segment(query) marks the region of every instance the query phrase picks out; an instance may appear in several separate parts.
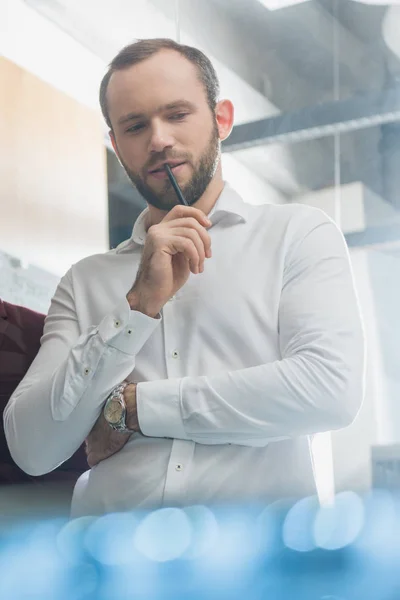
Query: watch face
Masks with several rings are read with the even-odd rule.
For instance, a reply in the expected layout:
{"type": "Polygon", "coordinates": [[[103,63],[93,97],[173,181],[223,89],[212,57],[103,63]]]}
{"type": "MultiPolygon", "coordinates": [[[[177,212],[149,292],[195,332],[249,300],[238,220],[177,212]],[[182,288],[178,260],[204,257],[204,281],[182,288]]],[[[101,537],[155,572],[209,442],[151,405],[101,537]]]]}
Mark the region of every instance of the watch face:
{"type": "Polygon", "coordinates": [[[121,420],[123,416],[123,408],[118,400],[110,400],[106,405],[104,410],[104,414],[106,421],[112,424],[118,424],[121,420]]]}

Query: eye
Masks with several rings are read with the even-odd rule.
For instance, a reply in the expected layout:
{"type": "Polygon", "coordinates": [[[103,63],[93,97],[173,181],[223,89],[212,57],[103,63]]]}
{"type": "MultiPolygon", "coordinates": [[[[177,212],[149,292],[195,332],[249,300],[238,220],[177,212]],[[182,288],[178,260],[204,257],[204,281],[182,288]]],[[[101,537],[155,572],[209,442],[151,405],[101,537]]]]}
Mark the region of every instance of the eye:
{"type": "Polygon", "coordinates": [[[126,130],[127,133],[137,133],[141,131],[144,128],[145,124],[143,123],[138,123],[134,125],[126,130]]]}
{"type": "Polygon", "coordinates": [[[169,116],[170,120],[177,121],[182,120],[190,114],[186,112],[187,113],[179,113],[169,116]]]}

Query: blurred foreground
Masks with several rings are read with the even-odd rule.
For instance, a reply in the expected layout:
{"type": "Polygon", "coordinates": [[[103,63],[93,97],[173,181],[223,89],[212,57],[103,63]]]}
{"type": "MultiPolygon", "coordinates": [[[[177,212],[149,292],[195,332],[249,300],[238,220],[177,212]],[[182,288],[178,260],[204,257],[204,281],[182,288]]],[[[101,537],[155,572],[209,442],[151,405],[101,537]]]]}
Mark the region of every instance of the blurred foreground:
{"type": "MultiPolygon", "coordinates": [[[[350,600],[398,600],[400,596],[400,497],[385,491],[376,491],[362,498],[351,492],[340,493],[332,506],[319,507],[315,497],[292,503],[275,503],[271,506],[166,508],[152,512],[123,513],[69,520],[63,503],[61,508],[45,515],[43,509],[33,507],[29,517],[20,510],[15,500],[15,509],[1,510],[0,551],[0,600],[36,599],[45,600],[195,599],[350,600]]],[[[1,508],[5,509],[4,497],[0,495],[1,508]]]]}

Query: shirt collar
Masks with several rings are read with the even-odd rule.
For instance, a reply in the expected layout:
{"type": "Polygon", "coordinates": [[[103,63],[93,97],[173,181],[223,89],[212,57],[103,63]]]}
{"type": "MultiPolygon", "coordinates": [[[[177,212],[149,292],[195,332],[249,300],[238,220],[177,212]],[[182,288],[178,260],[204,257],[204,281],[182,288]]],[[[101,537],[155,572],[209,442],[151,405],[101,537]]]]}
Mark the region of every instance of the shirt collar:
{"type": "MultiPolygon", "coordinates": [[[[244,202],[239,194],[226,182],[224,182],[224,187],[213,208],[208,216],[214,225],[223,219],[232,224],[246,222],[248,218],[249,205],[244,202]]],[[[121,244],[117,248],[117,252],[126,249],[134,244],[144,245],[146,237],[146,231],[145,227],[146,219],[149,210],[147,207],[138,217],[135,222],[132,233],[131,238],[121,244]]]]}

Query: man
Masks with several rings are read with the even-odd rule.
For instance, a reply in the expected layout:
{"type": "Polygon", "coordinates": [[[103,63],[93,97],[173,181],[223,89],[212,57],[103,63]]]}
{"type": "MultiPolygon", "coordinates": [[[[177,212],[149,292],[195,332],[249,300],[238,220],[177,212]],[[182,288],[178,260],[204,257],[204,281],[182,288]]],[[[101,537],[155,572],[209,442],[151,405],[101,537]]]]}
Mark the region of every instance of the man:
{"type": "Polygon", "coordinates": [[[37,476],[66,461],[87,436],[88,459],[93,468],[82,476],[75,487],[72,515],[186,504],[267,501],[286,496],[304,496],[316,492],[309,441],[314,433],[344,427],[353,421],[362,402],[364,373],[363,333],[347,251],[342,235],[332,221],[319,210],[299,205],[247,205],[222,179],[220,144],[232,130],[234,113],[231,101],[218,99],[218,80],[210,61],[198,50],[167,40],[143,40],[120,51],[101,84],[100,101],[117,157],[149,205],[136,222],[130,239],[106,254],[91,256],[74,265],[61,280],[51,304],[39,353],[28,375],[12,396],[5,412],[5,427],[11,452],[21,468],[37,476]],[[165,163],[170,165],[189,206],[179,205],[165,170],[165,163]]]}
{"type": "MultiPolygon", "coordinates": [[[[16,305],[3,301],[0,297],[0,407],[2,412],[12,394],[28,370],[40,347],[40,341],[43,331],[45,315],[21,306],[16,305]]],[[[60,481],[66,481],[75,482],[79,476],[87,469],[84,447],[79,448],[73,457],[67,461],[57,470],[44,476],[34,478],[23,472],[14,462],[11,457],[2,431],[0,437],[0,484],[37,483],[60,481]]]]}

